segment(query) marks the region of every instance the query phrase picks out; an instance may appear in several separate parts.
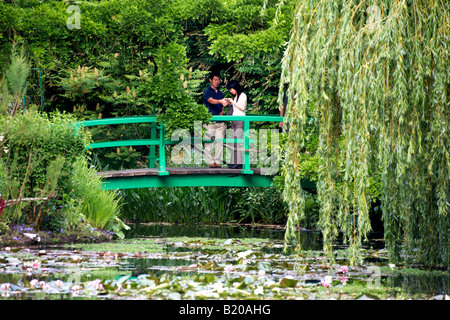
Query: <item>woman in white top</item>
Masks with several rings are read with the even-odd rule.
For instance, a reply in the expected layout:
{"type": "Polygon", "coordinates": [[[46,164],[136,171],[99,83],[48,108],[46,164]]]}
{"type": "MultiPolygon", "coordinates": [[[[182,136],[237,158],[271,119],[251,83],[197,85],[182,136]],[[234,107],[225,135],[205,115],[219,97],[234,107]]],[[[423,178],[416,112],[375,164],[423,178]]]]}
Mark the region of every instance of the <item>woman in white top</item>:
{"type": "MultiPolygon", "coordinates": [[[[233,100],[229,100],[231,112],[227,113],[235,116],[243,116],[246,114],[247,98],[246,94],[243,92],[241,87],[237,81],[232,80],[227,84],[227,88],[234,97],[233,100]]],[[[228,167],[235,169],[242,169],[243,160],[243,156],[242,149],[242,143],[238,144],[234,144],[234,150],[231,165],[228,167]]],[[[232,121],[232,125],[233,139],[242,139],[244,131],[244,121],[232,121]]]]}

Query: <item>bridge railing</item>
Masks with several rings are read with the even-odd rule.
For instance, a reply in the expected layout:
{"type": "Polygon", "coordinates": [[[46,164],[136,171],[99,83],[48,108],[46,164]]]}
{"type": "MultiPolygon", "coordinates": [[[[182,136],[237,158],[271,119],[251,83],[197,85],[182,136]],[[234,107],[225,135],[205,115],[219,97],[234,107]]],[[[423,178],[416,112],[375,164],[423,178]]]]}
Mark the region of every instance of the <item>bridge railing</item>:
{"type": "MultiPolygon", "coordinates": [[[[150,127],[150,138],[146,139],[136,139],[95,142],[86,147],[91,149],[102,148],[128,146],[149,146],[150,148],[148,159],[149,161],[149,168],[155,168],[155,161],[158,160],[158,175],[168,175],[169,173],[166,169],[166,145],[180,144],[180,140],[173,141],[165,138],[165,129],[164,124],[158,123],[155,116],[132,116],[130,117],[118,117],[83,121],[76,124],[77,130],[83,127],[104,126],[113,125],[143,123],[148,123],[150,127]],[[158,146],[158,152],[155,151],[158,146]]],[[[243,139],[235,139],[225,138],[216,140],[224,144],[234,143],[243,144],[243,165],[241,173],[246,174],[253,174],[250,164],[250,144],[254,142],[250,135],[250,126],[251,122],[282,122],[284,118],[282,116],[253,114],[244,116],[212,116],[211,121],[244,121],[243,139]]],[[[212,141],[207,139],[192,137],[191,144],[198,143],[198,139],[203,143],[211,143],[212,141]]]]}

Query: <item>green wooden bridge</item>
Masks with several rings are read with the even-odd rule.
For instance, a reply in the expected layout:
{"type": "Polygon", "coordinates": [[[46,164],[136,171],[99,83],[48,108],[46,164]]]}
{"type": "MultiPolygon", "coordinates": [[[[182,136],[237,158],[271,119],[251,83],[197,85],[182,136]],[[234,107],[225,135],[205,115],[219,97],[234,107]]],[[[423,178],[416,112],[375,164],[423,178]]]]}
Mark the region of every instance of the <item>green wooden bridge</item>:
{"type": "MultiPolygon", "coordinates": [[[[145,116],[119,117],[85,121],[76,123],[77,130],[87,127],[132,124],[149,124],[150,138],[144,139],[119,140],[93,143],[86,147],[91,149],[127,146],[149,146],[148,167],[146,168],[98,172],[103,178],[103,189],[108,190],[159,187],[206,186],[249,187],[268,187],[272,186],[274,174],[264,168],[251,167],[250,155],[251,151],[250,145],[255,142],[250,135],[251,122],[283,122],[283,117],[272,115],[220,116],[213,116],[210,121],[244,121],[244,135],[242,139],[215,139],[224,144],[239,143],[243,145],[243,160],[242,169],[219,168],[184,166],[166,167],[166,146],[180,144],[181,138],[175,141],[167,139],[164,124],[158,123],[155,116],[145,116]]],[[[183,138],[183,143],[194,145],[200,143],[210,143],[214,141],[199,137],[192,137],[187,143],[183,138]]],[[[301,186],[308,191],[315,190],[315,183],[308,181],[304,181],[301,186]]]]}

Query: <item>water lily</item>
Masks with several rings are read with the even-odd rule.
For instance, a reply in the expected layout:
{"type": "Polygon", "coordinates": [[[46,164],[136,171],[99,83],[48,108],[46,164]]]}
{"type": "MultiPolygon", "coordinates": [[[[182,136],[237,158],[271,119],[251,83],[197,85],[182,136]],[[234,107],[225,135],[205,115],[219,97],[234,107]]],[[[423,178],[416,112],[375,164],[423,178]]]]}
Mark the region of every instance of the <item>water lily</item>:
{"type": "Polygon", "coordinates": [[[396,266],[395,264],[389,264],[389,268],[390,266],[391,270],[393,270],[397,267],[396,266]]]}
{"type": "Polygon", "coordinates": [[[90,281],[88,284],[88,286],[94,288],[92,289],[99,290],[97,289],[103,290],[104,288],[102,284],[101,285],[101,280],[99,279],[95,279],[97,280],[90,281]]]}
{"type": "Polygon", "coordinates": [[[76,261],[74,262],[81,260],[81,257],[77,255],[72,255],[71,258],[71,260],[76,261]]]}
{"type": "Polygon", "coordinates": [[[239,259],[242,259],[242,264],[245,265],[247,264],[247,259],[245,258],[253,252],[252,250],[246,250],[248,251],[241,252],[240,251],[237,255],[239,259]]]}
{"type": "Polygon", "coordinates": [[[255,294],[257,295],[264,294],[264,291],[263,286],[257,286],[257,287],[254,291],[255,294]]]}
{"type": "Polygon", "coordinates": [[[268,280],[264,282],[264,286],[268,287],[276,283],[275,281],[268,279],[270,280],[268,280]]]}
{"type": "Polygon", "coordinates": [[[320,282],[323,287],[327,288],[331,286],[332,278],[331,276],[325,276],[325,278],[320,281],[322,282],[320,282]]]}
{"type": "Polygon", "coordinates": [[[63,285],[63,281],[62,281],[59,279],[55,281],[55,286],[60,287],[64,286],[63,285]]]}
{"type": "Polygon", "coordinates": [[[30,281],[30,285],[32,288],[36,286],[38,284],[38,280],[36,279],[34,279],[30,281]]]}
{"type": "Polygon", "coordinates": [[[261,277],[265,275],[265,270],[259,270],[258,275],[261,277]]]}
{"type": "Polygon", "coordinates": [[[220,294],[221,293],[224,291],[223,284],[223,283],[219,281],[220,282],[215,282],[212,286],[212,288],[220,294]]]}
{"type": "Polygon", "coordinates": [[[8,283],[2,283],[0,287],[2,291],[3,290],[4,291],[9,290],[10,286],[10,284],[8,283]]]}
{"type": "Polygon", "coordinates": [[[40,264],[39,260],[34,260],[33,265],[32,264],[33,268],[37,269],[40,268],[40,264]]]}
{"type": "Polygon", "coordinates": [[[341,280],[342,285],[345,286],[348,280],[348,278],[347,277],[343,277],[341,280]]]}
{"type": "Polygon", "coordinates": [[[348,267],[346,266],[341,266],[340,268],[341,270],[344,274],[348,271],[348,267]]]}
{"type": "Polygon", "coordinates": [[[50,285],[46,283],[43,283],[41,286],[42,289],[45,290],[49,289],[50,287],[50,285]]]}
{"type": "Polygon", "coordinates": [[[232,272],[234,269],[233,265],[230,264],[230,265],[225,266],[224,269],[225,272],[232,272]]]}
{"type": "Polygon", "coordinates": [[[240,252],[236,255],[240,258],[245,258],[253,252],[252,250],[246,250],[248,251],[240,252]]]}
{"type": "Polygon", "coordinates": [[[75,285],[71,287],[72,292],[73,291],[77,291],[82,289],[83,288],[79,285],[75,285]]]}

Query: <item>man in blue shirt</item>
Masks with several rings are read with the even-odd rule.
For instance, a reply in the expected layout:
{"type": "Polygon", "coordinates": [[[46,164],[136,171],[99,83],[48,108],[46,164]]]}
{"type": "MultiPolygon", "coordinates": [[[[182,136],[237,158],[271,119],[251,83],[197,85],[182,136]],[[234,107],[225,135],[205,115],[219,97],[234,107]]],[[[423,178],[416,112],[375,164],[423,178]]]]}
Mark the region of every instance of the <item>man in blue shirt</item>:
{"type": "MultiPolygon", "coordinates": [[[[203,96],[204,98],[204,104],[212,115],[224,115],[224,107],[228,104],[224,97],[223,93],[219,90],[220,82],[220,75],[217,73],[211,72],[209,76],[209,80],[211,84],[205,91],[203,96]]],[[[207,143],[205,146],[205,162],[212,168],[221,168],[223,149],[223,143],[214,141],[214,143],[207,143]],[[214,155],[212,155],[212,148],[214,144],[214,155]]],[[[212,139],[213,136],[216,139],[223,139],[225,135],[225,123],[222,121],[217,121],[205,126],[207,133],[207,139],[212,139]]]]}

